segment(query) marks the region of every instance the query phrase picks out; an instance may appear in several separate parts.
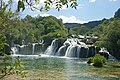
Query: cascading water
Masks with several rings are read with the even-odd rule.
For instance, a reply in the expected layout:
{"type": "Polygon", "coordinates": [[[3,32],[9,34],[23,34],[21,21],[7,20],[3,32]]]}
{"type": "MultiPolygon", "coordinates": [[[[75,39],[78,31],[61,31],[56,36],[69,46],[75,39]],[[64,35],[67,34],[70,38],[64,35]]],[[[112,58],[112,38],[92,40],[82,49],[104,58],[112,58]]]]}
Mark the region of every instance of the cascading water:
{"type": "Polygon", "coordinates": [[[95,45],[95,53],[97,53],[97,50],[95,45]]]}
{"type": "Polygon", "coordinates": [[[58,44],[56,40],[57,39],[53,40],[51,44],[46,50],[44,53],[48,55],[55,55],[56,51],[58,47],[58,44]]]}
{"type": "Polygon", "coordinates": [[[18,51],[19,50],[15,47],[13,47],[11,48],[12,52],[11,52],[14,56],[18,51]]]}
{"type": "Polygon", "coordinates": [[[15,44],[14,47],[11,48],[11,50],[12,52],[11,51],[12,55],[14,54],[15,55],[40,55],[38,54],[42,53],[42,44],[38,43],[31,43],[33,44],[25,45],[21,45],[15,44]]]}
{"type": "MultiPolygon", "coordinates": [[[[51,45],[48,47],[44,53],[45,54],[47,55],[58,56],[71,57],[74,58],[72,57],[77,58],[86,58],[94,56],[95,54],[99,52],[100,49],[98,47],[91,45],[87,45],[83,42],[81,42],[81,39],[73,38],[68,38],[70,39],[62,40],[56,39],[52,41],[51,45]]],[[[37,55],[35,54],[40,55],[38,54],[42,53],[42,44],[34,43],[33,43],[29,45],[20,45],[22,46],[18,45],[13,45],[15,46],[11,48],[13,56],[14,55],[18,54],[23,55],[37,55]]],[[[113,56],[108,53],[106,54],[102,54],[104,55],[108,57],[110,58],[108,59],[115,59],[113,56]]],[[[105,52],[105,50],[103,49],[101,49],[101,52],[105,52]]]]}
{"type": "Polygon", "coordinates": [[[80,55],[79,57],[80,53],[80,50],[81,46],[77,44],[79,42],[78,39],[67,39],[67,41],[63,44],[69,44],[70,45],[67,49],[65,55],[65,57],[78,57],[79,59],[80,55]]]}
{"type": "Polygon", "coordinates": [[[59,56],[64,56],[66,51],[67,47],[68,46],[64,45],[60,47],[56,55],[59,56]]]}
{"type": "Polygon", "coordinates": [[[69,38],[71,39],[67,39],[67,40],[63,42],[61,46],[57,46],[59,45],[58,41],[59,43],[59,40],[56,40],[56,39],[52,41],[51,45],[46,49],[45,54],[47,55],[62,56],[69,57],[82,58],[86,58],[90,56],[93,56],[94,55],[96,51],[93,50],[96,50],[92,48],[96,48],[91,45],[87,45],[83,42],[81,42],[81,39],[75,38],[69,38]]]}
{"type": "Polygon", "coordinates": [[[33,46],[32,51],[33,56],[35,52],[35,45],[37,44],[33,43],[32,46],[33,46]]]}
{"type": "Polygon", "coordinates": [[[105,48],[100,48],[102,49],[98,52],[102,53],[102,55],[107,55],[109,60],[113,61],[114,60],[118,60],[108,52],[105,48]]]}
{"type": "Polygon", "coordinates": [[[80,58],[81,57],[80,53],[81,49],[81,46],[78,46],[77,49],[77,58],[80,58]]]}
{"type": "MultiPolygon", "coordinates": [[[[46,55],[59,56],[69,57],[76,58],[86,58],[94,56],[95,54],[99,52],[100,48],[92,45],[87,45],[83,42],[81,42],[81,39],[75,38],[68,38],[70,39],[65,39],[67,40],[62,43],[58,40],[60,39],[56,40],[58,39],[53,40],[50,46],[46,49],[45,53],[46,55]]],[[[111,58],[110,53],[108,57],[107,54],[103,54],[103,56],[107,57],[105,58],[109,57],[109,60],[111,58]]]]}
{"type": "Polygon", "coordinates": [[[86,57],[90,56],[89,55],[89,48],[87,46],[87,53],[86,57]]]}
{"type": "Polygon", "coordinates": [[[66,52],[65,57],[75,57],[76,55],[75,56],[77,46],[70,46],[66,52]]]}

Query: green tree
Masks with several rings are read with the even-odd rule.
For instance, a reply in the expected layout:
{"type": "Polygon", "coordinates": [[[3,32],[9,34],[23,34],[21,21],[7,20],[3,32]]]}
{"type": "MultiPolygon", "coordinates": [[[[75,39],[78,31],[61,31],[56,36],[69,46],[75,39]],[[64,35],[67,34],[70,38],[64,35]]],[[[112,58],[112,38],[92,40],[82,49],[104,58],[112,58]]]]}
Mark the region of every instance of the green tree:
{"type": "Polygon", "coordinates": [[[87,31],[88,33],[91,29],[89,27],[83,26],[76,26],[78,27],[74,27],[70,29],[70,34],[74,34],[83,35],[87,34],[87,31]]]}
{"type": "Polygon", "coordinates": [[[120,49],[119,39],[120,41],[120,19],[110,18],[112,19],[107,20],[101,24],[97,27],[96,26],[96,30],[98,27],[98,30],[95,32],[98,32],[100,37],[99,41],[98,41],[94,44],[101,47],[104,47],[108,49],[108,50],[111,54],[119,59],[120,53],[119,55],[120,51],[119,49],[120,49]],[[102,29],[99,30],[100,27],[102,29]]]}

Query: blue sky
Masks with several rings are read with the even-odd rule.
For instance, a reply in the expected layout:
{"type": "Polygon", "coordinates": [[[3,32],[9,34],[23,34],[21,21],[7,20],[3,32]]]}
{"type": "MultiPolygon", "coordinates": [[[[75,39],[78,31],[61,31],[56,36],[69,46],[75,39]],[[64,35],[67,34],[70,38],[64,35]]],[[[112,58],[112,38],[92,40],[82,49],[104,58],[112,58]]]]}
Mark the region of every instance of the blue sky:
{"type": "Polygon", "coordinates": [[[120,9],[120,0],[76,0],[78,1],[78,5],[79,5],[77,8],[77,10],[70,8],[65,8],[64,6],[62,10],[58,12],[56,9],[52,8],[51,9],[50,11],[46,12],[41,12],[36,10],[34,11],[29,10],[31,9],[27,9],[21,13],[21,16],[24,17],[27,15],[36,16],[38,15],[43,16],[47,16],[51,15],[56,17],[58,18],[62,18],[64,23],[84,23],[89,21],[100,20],[104,18],[108,18],[106,19],[113,17],[115,12],[115,10],[116,12],[119,7],[120,9]]]}

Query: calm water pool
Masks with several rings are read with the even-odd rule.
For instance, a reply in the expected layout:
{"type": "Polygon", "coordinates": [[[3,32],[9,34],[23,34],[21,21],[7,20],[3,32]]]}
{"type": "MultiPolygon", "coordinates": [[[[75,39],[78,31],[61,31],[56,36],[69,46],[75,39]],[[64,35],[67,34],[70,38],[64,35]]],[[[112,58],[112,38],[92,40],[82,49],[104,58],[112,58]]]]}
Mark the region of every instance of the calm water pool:
{"type": "Polygon", "coordinates": [[[21,56],[20,58],[23,63],[24,67],[25,65],[25,70],[29,72],[29,73],[26,78],[28,80],[120,80],[120,78],[116,78],[112,77],[112,78],[94,76],[91,74],[95,74],[95,73],[90,71],[89,69],[94,67],[92,66],[88,66],[90,65],[86,64],[86,60],[84,59],[72,59],[64,58],[52,57],[48,57],[32,56],[21,56]]]}

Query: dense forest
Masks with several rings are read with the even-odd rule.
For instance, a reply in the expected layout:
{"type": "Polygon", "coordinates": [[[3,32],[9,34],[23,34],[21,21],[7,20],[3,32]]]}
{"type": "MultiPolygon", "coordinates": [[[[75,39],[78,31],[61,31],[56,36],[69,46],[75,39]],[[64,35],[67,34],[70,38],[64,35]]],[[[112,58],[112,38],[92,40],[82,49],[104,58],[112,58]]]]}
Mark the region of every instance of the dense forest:
{"type": "Polygon", "coordinates": [[[13,44],[19,44],[21,45],[23,40],[24,40],[24,44],[27,44],[38,42],[43,39],[44,41],[45,39],[45,42],[49,42],[54,39],[57,38],[67,37],[67,30],[60,20],[59,20],[56,18],[52,16],[44,17],[39,16],[37,17],[26,16],[24,19],[21,19],[16,16],[16,18],[12,17],[12,16],[10,17],[9,13],[12,15],[15,15],[12,12],[8,11],[9,12],[4,11],[1,10],[0,21],[0,26],[1,34],[6,37],[7,43],[11,46],[13,46],[13,44]],[[47,39],[49,41],[46,41],[47,39]]]}

